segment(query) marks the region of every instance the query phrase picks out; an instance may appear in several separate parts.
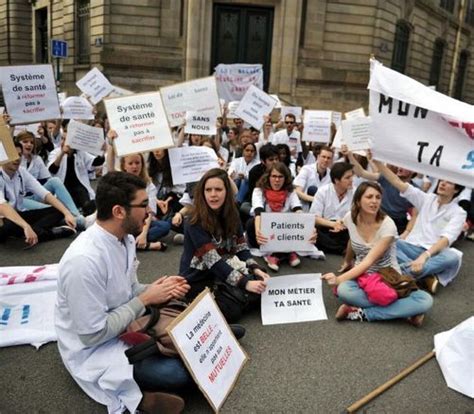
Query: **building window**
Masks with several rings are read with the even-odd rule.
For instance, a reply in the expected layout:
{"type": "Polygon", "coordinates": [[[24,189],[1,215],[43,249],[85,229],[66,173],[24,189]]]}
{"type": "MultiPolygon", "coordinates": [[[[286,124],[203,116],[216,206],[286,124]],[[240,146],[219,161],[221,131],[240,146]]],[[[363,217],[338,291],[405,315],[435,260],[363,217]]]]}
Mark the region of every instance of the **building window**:
{"type": "Polygon", "coordinates": [[[35,10],[36,41],[36,63],[48,63],[49,55],[49,49],[48,26],[48,11],[47,7],[35,10]]]}
{"type": "Polygon", "coordinates": [[[392,58],[392,63],[391,68],[401,73],[405,73],[406,66],[410,32],[410,26],[405,22],[398,22],[396,26],[392,58]]]}
{"type": "Polygon", "coordinates": [[[442,39],[437,39],[434,44],[433,54],[431,67],[429,81],[429,85],[435,85],[437,90],[439,86],[439,81],[441,76],[441,72],[443,56],[444,51],[445,43],[442,39]]]}
{"type": "Polygon", "coordinates": [[[466,23],[474,26],[474,0],[467,0],[466,13],[465,17],[465,21],[466,23]]]}
{"type": "Polygon", "coordinates": [[[79,0],[76,4],[77,28],[76,32],[77,46],[77,51],[76,55],[78,64],[88,64],[90,60],[90,0],[79,0]]]}
{"type": "Polygon", "coordinates": [[[458,100],[462,100],[463,94],[464,81],[465,79],[469,54],[466,50],[461,51],[458,66],[457,75],[454,93],[453,97],[458,100]]]}
{"type": "Polygon", "coordinates": [[[307,8],[308,4],[307,0],[303,0],[302,7],[301,24],[300,29],[300,33],[299,46],[304,47],[305,40],[306,26],[306,22],[307,8]]]}
{"type": "Polygon", "coordinates": [[[453,13],[455,4],[455,0],[441,0],[440,3],[440,7],[450,12],[451,13],[453,13]]]}

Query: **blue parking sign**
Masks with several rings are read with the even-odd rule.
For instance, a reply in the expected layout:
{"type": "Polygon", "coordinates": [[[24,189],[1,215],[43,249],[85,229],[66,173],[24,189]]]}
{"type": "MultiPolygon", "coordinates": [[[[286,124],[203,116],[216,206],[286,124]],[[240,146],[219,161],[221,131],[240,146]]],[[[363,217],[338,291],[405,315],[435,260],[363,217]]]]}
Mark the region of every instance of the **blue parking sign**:
{"type": "Polygon", "coordinates": [[[66,41],[58,40],[54,40],[53,38],[52,42],[51,53],[52,57],[61,58],[67,58],[68,52],[68,45],[66,41]]]}

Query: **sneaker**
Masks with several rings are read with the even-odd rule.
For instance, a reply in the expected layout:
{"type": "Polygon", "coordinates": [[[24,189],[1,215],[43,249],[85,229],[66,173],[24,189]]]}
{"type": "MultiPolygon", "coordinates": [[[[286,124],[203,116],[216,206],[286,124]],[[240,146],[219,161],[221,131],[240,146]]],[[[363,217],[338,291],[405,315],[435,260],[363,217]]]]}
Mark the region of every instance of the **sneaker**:
{"type": "Polygon", "coordinates": [[[264,259],[270,269],[276,272],[279,270],[279,260],[277,257],[270,255],[266,256],[265,255],[264,259]]]}
{"type": "Polygon", "coordinates": [[[297,254],[298,253],[292,252],[289,255],[289,265],[292,267],[297,267],[301,262],[297,254]]]}
{"type": "Polygon", "coordinates": [[[76,234],[76,230],[66,225],[62,225],[64,226],[59,226],[51,228],[51,232],[53,236],[53,238],[64,238],[72,236],[76,234]]]}
{"type": "Polygon", "coordinates": [[[407,322],[413,326],[416,327],[420,327],[422,324],[424,320],[425,315],[423,314],[420,314],[407,318],[407,322]]]}
{"type": "Polygon", "coordinates": [[[97,215],[96,213],[93,213],[85,217],[85,227],[86,229],[93,225],[95,223],[97,215]]]}
{"type": "Polygon", "coordinates": [[[439,281],[437,277],[438,276],[432,275],[434,276],[428,276],[424,278],[424,281],[427,291],[433,295],[435,295],[439,285],[439,281]]]}
{"type": "Polygon", "coordinates": [[[179,233],[177,233],[173,238],[173,243],[176,245],[180,245],[184,244],[184,235],[179,233]]]}
{"type": "Polygon", "coordinates": [[[143,392],[143,397],[138,407],[139,410],[145,413],[150,414],[177,414],[181,413],[184,409],[185,404],[183,399],[177,395],[169,393],[163,392],[143,392]]]}
{"type": "Polygon", "coordinates": [[[245,336],[246,330],[242,325],[236,324],[229,324],[229,328],[230,327],[232,332],[236,338],[238,340],[245,336]]]}
{"type": "Polygon", "coordinates": [[[337,311],[335,316],[336,320],[340,321],[343,320],[361,321],[365,321],[367,320],[365,316],[365,314],[362,308],[354,307],[344,304],[342,304],[337,311]]]}

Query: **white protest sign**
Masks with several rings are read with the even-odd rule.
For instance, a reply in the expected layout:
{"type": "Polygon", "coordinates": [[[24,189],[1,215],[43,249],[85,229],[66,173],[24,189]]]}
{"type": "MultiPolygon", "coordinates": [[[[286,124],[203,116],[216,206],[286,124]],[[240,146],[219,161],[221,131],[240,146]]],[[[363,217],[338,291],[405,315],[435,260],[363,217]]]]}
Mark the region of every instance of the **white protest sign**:
{"type": "Polygon", "coordinates": [[[255,86],[251,85],[242,99],[238,107],[235,111],[236,115],[255,128],[259,130],[261,129],[264,122],[264,116],[269,115],[276,104],[276,100],[255,86]]]}
{"type": "Polygon", "coordinates": [[[351,119],[367,117],[364,110],[362,107],[345,113],[345,119],[351,119]]]}
{"type": "Polygon", "coordinates": [[[199,387],[215,411],[219,411],[235,384],[242,369],[248,358],[231,331],[207,287],[193,302],[186,311],[175,320],[167,330],[176,347],[199,387]]]}
{"type": "Polygon", "coordinates": [[[111,85],[113,86],[113,90],[112,91],[109,95],[108,97],[111,98],[128,96],[136,94],[135,93],[131,91],[124,88],[119,87],[115,85],[111,85]]]}
{"type": "Polygon", "coordinates": [[[333,148],[340,149],[344,143],[343,140],[342,127],[339,127],[336,132],[334,139],[331,145],[333,148]]]}
{"type": "Polygon", "coordinates": [[[67,137],[65,143],[74,149],[88,152],[95,155],[102,155],[103,151],[102,149],[104,142],[104,132],[102,128],[93,127],[83,123],[72,120],[68,123],[67,137]]]}
{"type": "Polygon", "coordinates": [[[186,134],[207,135],[215,135],[217,131],[215,113],[213,112],[206,112],[186,111],[186,123],[184,131],[186,134]]]}
{"type": "Polygon", "coordinates": [[[332,112],[328,111],[306,110],[304,113],[304,126],[302,140],[309,142],[317,142],[328,143],[331,137],[332,112]]]}
{"type": "Polygon", "coordinates": [[[114,87],[102,73],[98,68],[95,67],[87,73],[83,78],[76,82],[77,87],[83,92],[94,105],[101,101],[105,97],[107,96],[113,91],[114,87]]]}
{"type": "Polygon", "coordinates": [[[94,119],[93,107],[87,99],[83,97],[76,96],[72,96],[65,99],[61,105],[63,112],[63,119],[82,119],[87,120],[94,119]]]}
{"type": "Polygon", "coordinates": [[[341,112],[332,111],[332,121],[335,125],[336,128],[338,128],[341,126],[342,114],[341,112]]]}
{"type": "Polygon", "coordinates": [[[242,99],[250,86],[253,85],[260,89],[263,89],[263,70],[261,64],[219,64],[215,69],[215,75],[219,97],[228,102],[242,99]]]}
{"type": "Polygon", "coordinates": [[[277,101],[276,102],[274,109],[275,108],[276,109],[281,109],[282,107],[281,101],[280,100],[278,96],[279,95],[273,94],[268,95],[270,96],[277,101]]]}
{"type": "Polygon", "coordinates": [[[14,129],[14,134],[15,136],[19,133],[26,130],[26,131],[30,132],[36,136],[38,135],[38,129],[41,125],[41,123],[32,123],[34,124],[16,125],[14,129]]]}
{"type": "Polygon", "coordinates": [[[347,145],[349,150],[354,151],[370,149],[372,145],[371,117],[365,117],[363,118],[355,118],[342,121],[342,128],[343,140],[347,145]]]}
{"type": "Polygon", "coordinates": [[[291,114],[295,116],[296,120],[296,122],[301,122],[302,108],[303,107],[294,107],[282,106],[281,109],[281,117],[284,121],[286,115],[289,114],[291,114]]]}
{"type": "Polygon", "coordinates": [[[267,287],[265,291],[261,296],[261,308],[262,324],[267,325],[303,322],[321,320],[326,320],[327,316],[322,294],[322,287],[321,274],[297,274],[270,278],[267,282],[267,287]]]}
{"type": "Polygon", "coordinates": [[[240,103],[240,101],[233,101],[228,103],[228,112],[227,117],[230,118],[238,118],[238,117],[235,113],[235,112],[238,107],[240,103]]]}
{"type": "Polygon", "coordinates": [[[53,70],[51,65],[32,65],[30,66],[5,66],[0,68],[0,82],[2,85],[3,94],[8,112],[11,118],[10,125],[29,123],[52,119],[57,119],[61,117],[53,70]]]}
{"type": "Polygon", "coordinates": [[[174,185],[196,182],[210,169],[218,167],[217,156],[214,150],[208,147],[202,146],[191,146],[187,147],[171,148],[168,151],[170,162],[172,169],[172,177],[174,185]]]}
{"type": "Polygon", "coordinates": [[[406,76],[387,68],[380,64],[375,64],[372,68],[370,83],[370,115],[372,119],[373,142],[372,151],[376,159],[434,177],[471,187],[474,179],[474,107],[441,94],[406,76]]]}
{"type": "Polygon", "coordinates": [[[261,232],[269,239],[268,242],[260,246],[260,251],[265,252],[288,252],[299,251],[297,252],[313,251],[315,246],[308,241],[314,232],[315,222],[315,218],[314,214],[304,213],[261,213],[261,232]]]}
{"type": "Polygon", "coordinates": [[[3,144],[4,143],[0,141],[0,163],[8,162],[9,158],[7,154],[6,150],[3,144]]]}
{"type": "Polygon", "coordinates": [[[173,127],[178,126],[183,122],[187,111],[208,112],[215,112],[215,119],[221,115],[220,106],[215,77],[209,77],[198,79],[161,88],[160,91],[170,126],[173,127]]]}
{"type": "Polygon", "coordinates": [[[174,146],[174,142],[168,124],[159,92],[152,92],[117,98],[107,99],[104,101],[111,128],[115,130],[118,136],[114,141],[117,156],[120,157],[129,154],[151,151],[160,148],[168,148],[174,146]]]}
{"type": "Polygon", "coordinates": [[[61,106],[62,104],[66,98],[67,97],[67,93],[65,92],[62,92],[58,93],[58,97],[59,103],[61,106]]]}

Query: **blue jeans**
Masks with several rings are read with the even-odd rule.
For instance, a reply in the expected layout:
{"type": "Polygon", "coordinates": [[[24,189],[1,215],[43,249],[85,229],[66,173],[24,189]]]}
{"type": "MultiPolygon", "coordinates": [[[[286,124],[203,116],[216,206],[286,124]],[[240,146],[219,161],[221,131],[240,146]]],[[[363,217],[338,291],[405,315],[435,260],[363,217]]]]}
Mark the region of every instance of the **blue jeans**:
{"type": "Polygon", "coordinates": [[[148,391],[155,391],[176,392],[192,384],[192,379],[186,368],[181,360],[177,358],[171,358],[161,355],[153,355],[134,364],[133,371],[134,378],[141,390],[148,391]]]}
{"type": "Polygon", "coordinates": [[[424,265],[421,273],[413,273],[410,268],[411,262],[417,259],[426,249],[422,247],[414,245],[405,241],[400,239],[396,241],[397,255],[397,260],[401,268],[402,274],[408,274],[417,279],[421,279],[427,276],[441,273],[451,269],[454,272],[458,268],[460,259],[456,254],[449,250],[445,249],[427,260],[424,265]]]}
{"type": "MultiPolygon", "coordinates": [[[[52,193],[70,211],[72,215],[76,217],[80,215],[79,211],[72,198],[70,194],[66,188],[61,180],[57,177],[51,177],[43,186],[44,188],[52,193]]],[[[37,196],[32,196],[32,198],[24,198],[23,205],[26,210],[34,210],[49,207],[49,205],[43,203],[39,200],[37,196]]]]}
{"type": "Polygon", "coordinates": [[[351,280],[342,283],[338,287],[337,292],[340,300],[344,303],[362,308],[364,310],[367,320],[371,321],[378,320],[385,320],[401,318],[406,318],[427,312],[432,307],[433,301],[432,297],[427,293],[421,290],[414,291],[407,297],[399,299],[387,306],[376,306],[368,300],[364,291],[360,288],[356,280],[351,280]]]}
{"type": "Polygon", "coordinates": [[[147,242],[155,242],[159,240],[161,238],[167,235],[171,229],[171,223],[167,221],[161,220],[152,220],[147,236],[147,242]]]}

